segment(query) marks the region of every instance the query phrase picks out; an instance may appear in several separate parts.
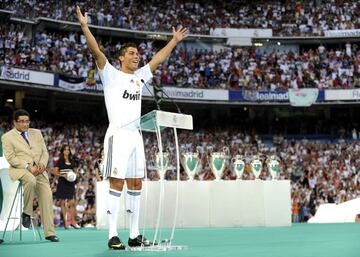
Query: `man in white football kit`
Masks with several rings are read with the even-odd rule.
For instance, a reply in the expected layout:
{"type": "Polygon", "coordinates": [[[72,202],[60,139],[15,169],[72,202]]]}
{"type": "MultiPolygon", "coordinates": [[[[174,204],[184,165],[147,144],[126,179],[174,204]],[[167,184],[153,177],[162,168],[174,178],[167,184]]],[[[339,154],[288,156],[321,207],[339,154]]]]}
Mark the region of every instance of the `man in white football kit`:
{"type": "Polygon", "coordinates": [[[179,42],[187,36],[187,29],[181,27],[178,29],[173,28],[173,37],[164,48],[159,51],[148,64],[138,70],[138,66],[140,57],[136,45],[132,43],[125,44],[121,47],[118,59],[120,63],[120,71],[113,67],[101,51],[94,37],[88,27],[88,22],[87,13],[82,14],[78,6],[76,7],[77,16],[89,47],[95,59],[104,88],[105,102],[110,123],[104,141],[105,159],[104,177],[109,178],[110,188],[108,198],[109,237],[108,246],[112,249],[125,249],[125,245],[121,242],[117,232],[117,215],[119,208],[119,199],[122,193],[124,181],[125,179],[127,185],[126,202],[126,209],[129,214],[129,227],[130,233],[128,243],[129,247],[144,246],[148,246],[152,244],[139,233],[139,220],[140,198],[144,168],[145,159],[142,138],[135,123],[131,123],[140,118],[141,112],[141,99],[143,83],[148,81],[152,78],[152,74],[160,64],[164,62],[178,42],[179,42]]]}

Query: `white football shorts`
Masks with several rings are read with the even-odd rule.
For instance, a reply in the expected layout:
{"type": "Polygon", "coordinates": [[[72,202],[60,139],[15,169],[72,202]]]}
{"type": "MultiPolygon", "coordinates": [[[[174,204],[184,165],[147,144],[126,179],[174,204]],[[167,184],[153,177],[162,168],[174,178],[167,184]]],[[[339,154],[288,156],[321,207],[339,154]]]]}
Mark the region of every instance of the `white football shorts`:
{"type": "Polygon", "coordinates": [[[144,173],[145,157],[142,137],[139,131],[115,127],[110,124],[107,130],[104,141],[104,158],[103,162],[104,164],[103,177],[106,178],[112,177],[121,179],[132,178],[144,178],[144,173]]]}

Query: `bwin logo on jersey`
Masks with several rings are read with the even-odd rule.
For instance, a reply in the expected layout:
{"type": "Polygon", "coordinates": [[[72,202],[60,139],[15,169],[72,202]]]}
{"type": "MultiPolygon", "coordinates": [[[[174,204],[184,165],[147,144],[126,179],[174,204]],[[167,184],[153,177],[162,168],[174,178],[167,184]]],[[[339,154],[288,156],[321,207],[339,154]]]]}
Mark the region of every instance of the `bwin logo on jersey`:
{"type": "Polygon", "coordinates": [[[140,92],[136,92],[135,94],[128,93],[126,89],[123,94],[123,98],[125,99],[134,100],[132,101],[140,100],[140,92]]]}

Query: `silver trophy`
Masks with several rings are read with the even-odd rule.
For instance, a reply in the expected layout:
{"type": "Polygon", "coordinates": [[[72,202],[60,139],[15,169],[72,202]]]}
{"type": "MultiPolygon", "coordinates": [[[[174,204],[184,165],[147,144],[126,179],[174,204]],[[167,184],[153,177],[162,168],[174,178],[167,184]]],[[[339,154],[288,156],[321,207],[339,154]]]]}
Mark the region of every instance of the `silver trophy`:
{"type": "Polygon", "coordinates": [[[210,163],[211,169],[216,178],[216,180],[220,180],[222,175],[225,168],[225,154],[222,152],[214,152],[212,153],[211,154],[210,163]]]}
{"type": "Polygon", "coordinates": [[[163,179],[164,179],[166,171],[167,171],[169,164],[169,153],[165,152],[161,155],[159,151],[156,155],[156,166],[159,173],[160,178],[163,179]],[[162,163],[161,161],[162,158],[162,163]]]}
{"type": "Polygon", "coordinates": [[[267,166],[270,174],[272,178],[272,180],[276,180],[279,174],[280,170],[280,163],[277,156],[273,155],[268,159],[267,164],[267,166]]]}
{"type": "Polygon", "coordinates": [[[255,155],[255,157],[254,155],[250,164],[251,168],[251,172],[252,171],[254,175],[256,180],[258,180],[260,175],[262,171],[262,162],[260,161],[260,157],[257,155],[255,155]]]}
{"type": "Polygon", "coordinates": [[[245,169],[245,165],[244,158],[242,155],[237,155],[232,159],[233,167],[233,168],[237,176],[237,178],[241,180],[242,178],[243,173],[245,169]]]}
{"type": "Polygon", "coordinates": [[[183,153],[182,158],[182,164],[185,170],[188,175],[190,180],[193,180],[198,166],[200,161],[198,152],[186,152],[188,153],[183,153]]]}

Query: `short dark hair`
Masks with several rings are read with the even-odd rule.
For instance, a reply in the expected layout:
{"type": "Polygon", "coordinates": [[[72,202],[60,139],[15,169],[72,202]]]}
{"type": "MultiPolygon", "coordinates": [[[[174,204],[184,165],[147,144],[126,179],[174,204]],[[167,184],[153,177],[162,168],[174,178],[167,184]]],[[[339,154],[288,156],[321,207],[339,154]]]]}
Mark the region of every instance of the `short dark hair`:
{"type": "Polygon", "coordinates": [[[118,53],[119,53],[118,55],[118,59],[120,56],[124,56],[126,52],[126,50],[130,47],[136,48],[136,49],[138,48],[136,44],[133,42],[128,42],[124,44],[123,44],[120,49],[118,53]]]}
{"type": "Polygon", "coordinates": [[[25,110],[23,109],[20,109],[16,110],[13,114],[13,119],[14,121],[18,121],[19,116],[28,116],[30,119],[30,114],[25,110]]]}

